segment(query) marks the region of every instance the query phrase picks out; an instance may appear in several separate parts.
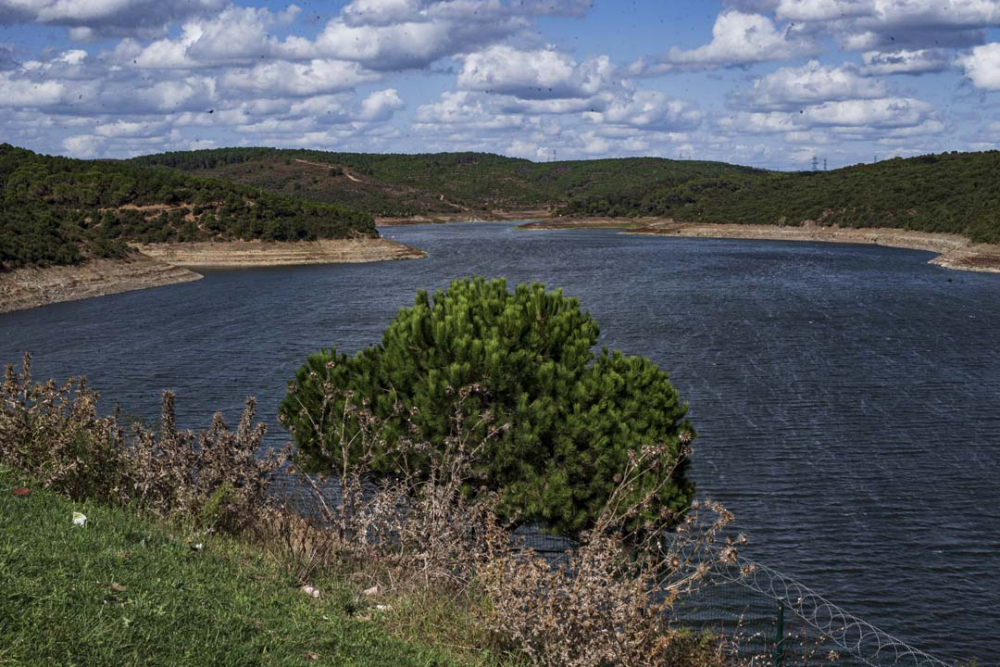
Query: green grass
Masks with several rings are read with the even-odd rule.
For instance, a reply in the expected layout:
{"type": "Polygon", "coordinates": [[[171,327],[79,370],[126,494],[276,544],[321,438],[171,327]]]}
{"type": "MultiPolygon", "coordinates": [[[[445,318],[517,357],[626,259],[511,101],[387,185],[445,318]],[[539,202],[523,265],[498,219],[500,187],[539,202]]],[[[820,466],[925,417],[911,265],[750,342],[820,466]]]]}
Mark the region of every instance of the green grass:
{"type": "Polygon", "coordinates": [[[332,581],[317,582],[326,595],[317,600],[306,596],[277,562],[257,550],[223,537],[206,537],[170,527],[125,511],[84,502],[77,503],[33,487],[30,497],[15,497],[10,490],[22,484],[32,486],[15,472],[0,468],[0,665],[126,666],[131,665],[386,665],[456,665],[452,657],[439,651],[407,645],[381,629],[377,616],[369,621],[351,618],[355,600],[347,588],[332,581]],[[89,517],[85,528],[72,525],[72,511],[81,511],[89,517]],[[203,550],[194,550],[194,542],[203,542],[203,550]]]}

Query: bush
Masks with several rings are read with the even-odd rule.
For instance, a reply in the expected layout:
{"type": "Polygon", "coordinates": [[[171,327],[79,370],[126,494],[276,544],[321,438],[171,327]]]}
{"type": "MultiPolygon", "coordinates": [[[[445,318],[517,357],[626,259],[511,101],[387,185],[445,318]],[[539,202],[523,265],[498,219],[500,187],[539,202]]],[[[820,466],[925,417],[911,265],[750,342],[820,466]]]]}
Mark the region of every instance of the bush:
{"type": "Polygon", "coordinates": [[[421,290],[413,308],[402,309],[383,335],[382,343],[349,358],[332,348],[310,356],[298,372],[280,409],[281,419],[298,443],[300,463],[311,470],[327,472],[342,465],[342,450],[355,459],[366,455],[356,447],[341,447],[358,439],[359,422],[351,416],[350,404],[362,405],[385,425],[382,444],[370,451],[372,472],[390,477],[414,471],[430,474],[429,453],[455,432],[455,414],[461,415],[461,428],[471,439],[488,441],[488,450],[465,491],[473,497],[483,490],[499,493],[498,513],[507,520],[539,522],[552,531],[575,534],[592,526],[617,483],[616,476],[643,445],[660,445],[661,462],[631,488],[636,497],[655,487],[658,501],[633,518],[631,529],[664,513],[680,516],[693,494],[693,485],[685,479],[686,455],[693,432],[668,375],[647,359],[593,350],[599,331],[594,319],[560,291],[546,292],[543,284],[519,285],[512,295],[503,280],[457,280],[431,298],[421,290]],[[398,447],[400,440],[424,443],[424,447],[398,447]],[[476,390],[457,393],[458,387],[476,390]]]}
{"type": "Polygon", "coordinates": [[[157,432],[135,423],[130,438],[120,423],[118,412],[102,417],[97,410],[98,394],[87,387],[85,379],[71,380],[60,387],[53,381],[34,383],[30,371],[30,357],[26,354],[21,374],[9,364],[0,383],[0,464],[30,473],[47,488],[78,500],[87,499],[115,505],[130,505],[161,517],[191,522],[235,534],[247,529],[273,504],[267,488],[272,475],[284,462],[289,451],[263,453],[264,424],[254,425],[255,401],[248,398],[238,427],[234,432],[217,413],[209,429],[201,432],[180,431],[175,427],[174,396],[164,392],[160,427],[157,432]]]}

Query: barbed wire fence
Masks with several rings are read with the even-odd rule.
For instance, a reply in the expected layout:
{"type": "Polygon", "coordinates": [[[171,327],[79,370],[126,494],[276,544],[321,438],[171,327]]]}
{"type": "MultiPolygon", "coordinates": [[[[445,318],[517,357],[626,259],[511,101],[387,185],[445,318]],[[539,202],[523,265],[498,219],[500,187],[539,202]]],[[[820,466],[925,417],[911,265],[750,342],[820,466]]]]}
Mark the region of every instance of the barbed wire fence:
{"type": "MultiPolygon", "coordinates": [[[[680,597],[675,606],[676,620],[680,625],[726,637],[732,654],[740,664],[752,667],[792,667],[827,664],[848,667],[953,667],[947,663],[851,614],[807,586],[763,564],[738,555],[735,563],[726,564],[722,558],[712,558],[708,574],[694,591],[680,597]]],[[[528,531],[524,544],[552,561],[566,559],[576,543],[567,538],[528,531]]],[[[695,568],[699,562],[692,562],[688,565],[695,568]]]]}
{"type": "Polygon", "coordinates": [[[872,667],[951,667],[947,663],[851,614],[807,586],[769,567],[739,556],[736,563],[727,565],[718,560],[711,568],[704,587],[680,602],[677,610],[679,620],[731,637],[740,656],[755,665],[779,667],[822,664],[853,665],[872,667]]]}
{"type": "MultiPolygon", "coordinates": [[[[954,667],[851,614],[804,584],[772,568],[739,555],[730,563],[717,555],[703,554],[687,562],[687,567],[708,566],[708,572],[693,591],[684,594],[675,602],[674,611],[677,625],[725,637],[737,664],[749,667],[797,667],[801,665],[835,665],[847,667],[954,667]]],[[[514,534],[518,543],[554,563],[567,562],[577,545],[574,539],[542,532],[536,527],[524,526],[514,534]]],[[[335,480],[328,480],[326,490],[328,503],[339,504],[340,494],[335,480]]],[[[297,496],[293,485],[288,491],[297,496]]]]}

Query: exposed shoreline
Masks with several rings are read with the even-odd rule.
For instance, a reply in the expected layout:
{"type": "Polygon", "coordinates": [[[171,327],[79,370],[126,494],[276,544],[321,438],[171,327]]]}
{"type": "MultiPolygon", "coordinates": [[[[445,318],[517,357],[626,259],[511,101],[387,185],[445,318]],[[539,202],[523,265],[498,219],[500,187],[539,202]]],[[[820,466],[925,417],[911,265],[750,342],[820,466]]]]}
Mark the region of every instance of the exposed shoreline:
{"type": "Polygon", "coordinates": [[[141,255],[135,255],[124,260],[96,259],[80,265],[22,268],[0,275],[0,313],[23,310],[58,303],[194,281],[202,278],[200,274],[141,255]]]}
{"type": "Polygon", "coordinates": [[[443,224],[457,222],[499,222],[544,219],[549,219],[551,215],[550,209],[532,209],[530,210],[506,211],[487,211],[418,215],[407,217],[376,217],[376,226],[385,227],[403,226],[425,224],[443,224]]]}
{"type": "Polygon", "coordinates": [[[361,238],[310,242],[272,243],[245,241],[215,243],[163,244],[136,246],[138,252],[123,260],[95,259],[79,265],[23,268],[0,274],[0,314],[63,302],[90,298],[199,280],[203,276],[185,267],[230,268],[373,262],[426,257],[423,251],[386,239],[361,238]]]}
{"type": "Polygon", "coordinates": [[[427,256],[425,252],[388,239],[380,238],[360,238],[288,243],[248,241],[181,243],[138,245],[134,246],[143,254],[179,267],[235,268],[371,262],[421,258],[427,256]]]}
{"type": "Polygon", "coordinates": [[[965,237],[954,234],[924,232],[890,228],[843,228],[806,225],[799,227],[701,223],[677,223],[670,219],[654,218],[623,219],[618,218],[551,218],[521,225],[519,229],[542,230],[611,228],[620,229],[625,234],[727,239],[821,242],[871,245],[927,251],[938,253],[929,263],[951,269],[977,272],[1000,273],[1000,246],[974,243],[965,237]]]}

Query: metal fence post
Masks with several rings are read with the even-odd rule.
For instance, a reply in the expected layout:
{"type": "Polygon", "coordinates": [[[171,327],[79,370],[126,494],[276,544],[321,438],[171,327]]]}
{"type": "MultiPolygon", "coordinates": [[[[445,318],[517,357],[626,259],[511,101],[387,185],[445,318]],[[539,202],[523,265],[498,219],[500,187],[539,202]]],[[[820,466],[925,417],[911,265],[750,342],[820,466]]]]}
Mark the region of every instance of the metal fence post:
{"type": "Polygon", "coordinates": [[[784,602],[779,600],[777,614],[774,659],[774,667],[783,667],[784,657],[784,602]]]}

